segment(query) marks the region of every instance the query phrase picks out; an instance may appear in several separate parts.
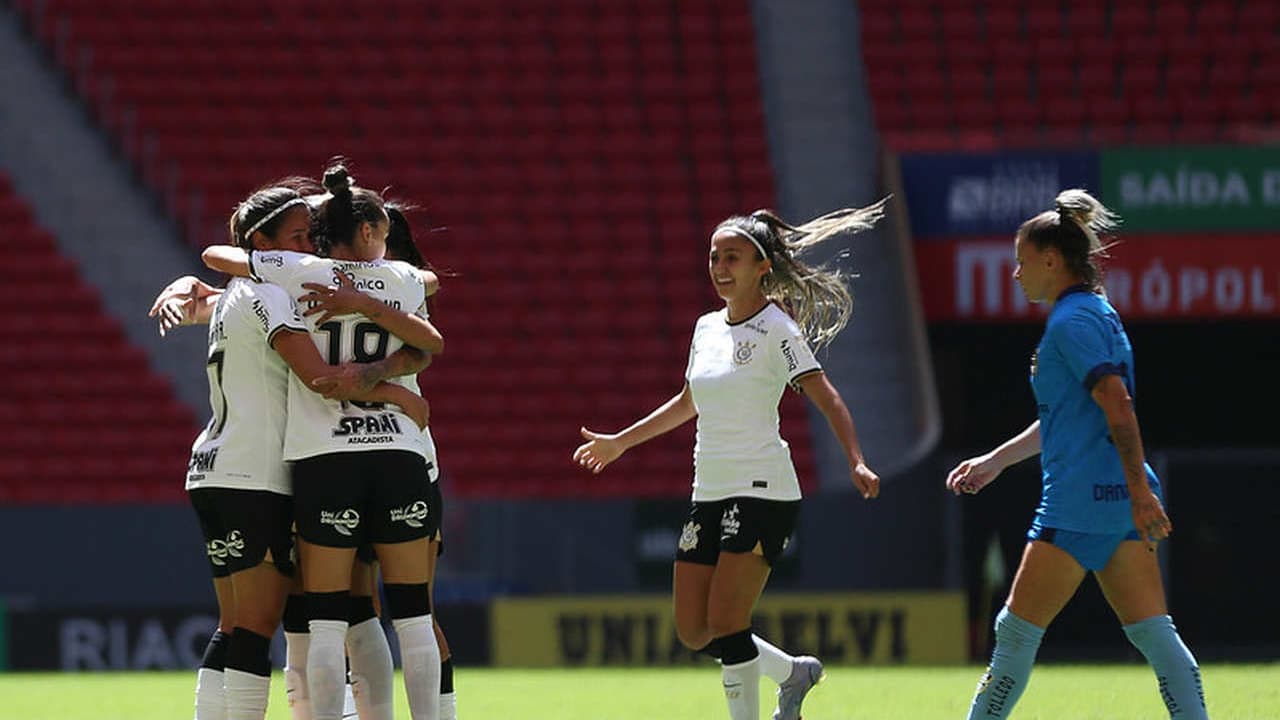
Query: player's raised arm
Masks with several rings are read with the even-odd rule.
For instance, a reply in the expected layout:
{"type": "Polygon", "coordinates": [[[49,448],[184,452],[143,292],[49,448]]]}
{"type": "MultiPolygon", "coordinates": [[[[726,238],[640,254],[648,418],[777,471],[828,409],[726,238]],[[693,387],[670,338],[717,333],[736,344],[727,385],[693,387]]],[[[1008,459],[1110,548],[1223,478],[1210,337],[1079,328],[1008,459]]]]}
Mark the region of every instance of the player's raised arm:
{"type": "Polygon", "coordinates": [[[204,249],[201,254],[202,261],[211,269],[238,277],[250,277],[249,253],[241,248],[228,245],[214,245],[204,249]]]}

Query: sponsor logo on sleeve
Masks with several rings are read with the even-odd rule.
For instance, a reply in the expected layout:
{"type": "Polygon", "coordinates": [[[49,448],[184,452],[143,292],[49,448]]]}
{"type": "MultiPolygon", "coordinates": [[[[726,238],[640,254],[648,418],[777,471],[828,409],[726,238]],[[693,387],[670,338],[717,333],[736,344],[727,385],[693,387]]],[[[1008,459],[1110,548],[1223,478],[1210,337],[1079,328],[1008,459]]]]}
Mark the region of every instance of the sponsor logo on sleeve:
{"type": "Polygon", "coordinates": [[[793,372],[798,368],[798,360],[795,354],[794,348],[790,344],[790,339],[784,338],[781,342],[781,351],[783,356],[787,363],[787,369],[788,373],[793,372]]]}
{"type": "Polygon", "coordinates": [[[261,323],[264,333],[270,329],[270,323],[267,311],[260,299],[254,298],[252,302],[252,308],[255,315],[261,323]]]}

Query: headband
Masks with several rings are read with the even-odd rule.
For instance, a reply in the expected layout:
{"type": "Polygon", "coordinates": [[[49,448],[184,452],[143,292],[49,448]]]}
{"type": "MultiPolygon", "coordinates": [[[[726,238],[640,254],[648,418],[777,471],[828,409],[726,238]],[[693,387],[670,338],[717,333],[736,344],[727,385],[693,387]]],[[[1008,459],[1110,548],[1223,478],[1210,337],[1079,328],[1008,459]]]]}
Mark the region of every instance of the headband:
{"type": "Polygon", "coordinates": [[[751,235],[742,229],[729,225],[717,228],[716,233],[727,231],[732,234],[739,236],[748,240],[757,248],[763,258],[768,258],[768,254],[760,243],[751,235]]]}
{"type": "Polygon", "coordinates": [[[308,205],[307,201],[300,197],[289,200],[267,214],[248,229],[244,234],[244,239],[247,240],[252,237],[253,233],[260,229],[265,224],[291,207],[299,205],[308,205]]]}

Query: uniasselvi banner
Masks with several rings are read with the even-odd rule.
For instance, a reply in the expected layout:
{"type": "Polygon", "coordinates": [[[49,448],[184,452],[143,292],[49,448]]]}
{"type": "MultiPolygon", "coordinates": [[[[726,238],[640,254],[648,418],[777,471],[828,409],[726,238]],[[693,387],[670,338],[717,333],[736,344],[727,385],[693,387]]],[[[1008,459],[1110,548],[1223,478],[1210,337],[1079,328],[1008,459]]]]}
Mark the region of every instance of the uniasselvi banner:
{"type": "Polygon", "coordinates": [[[1102,151],[1101,170],[1104,202],[1121,214],[1125,231],[1190,232],[1212,230],[1258,231],[1280,229],[1280,146],[1189,146],[1181,147],[1113,149],[1102,151]]]}

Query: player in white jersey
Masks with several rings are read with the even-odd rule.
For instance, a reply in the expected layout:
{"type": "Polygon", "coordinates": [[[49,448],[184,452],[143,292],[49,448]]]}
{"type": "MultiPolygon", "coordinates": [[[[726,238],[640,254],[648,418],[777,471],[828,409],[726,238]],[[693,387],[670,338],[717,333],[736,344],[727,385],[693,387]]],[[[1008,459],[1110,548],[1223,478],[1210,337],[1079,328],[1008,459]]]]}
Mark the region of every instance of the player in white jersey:
{"type": "MultiPolygon", "coordinates": [[[[260,718],[265,715],[270,677],[269,640],[278,625],[291,570],[289,526],[292,515],[289,481],[281,456],[285,427],[285,401],[290,370],[307,379],[332,372],[313,345],[291,299],[279,288],[235,279],[218,298],[210,319],[208,361],[212,418],[194,445],[186,484],[203,530],[220,606],[220,630],[211,642],[197,688],[197,717],[260,718]]],[[[234,241],[247,248],[309,250],[310,211],[296,191],[272,186],[251,195],[234,213],[229,227],[234,241]]],[[[403,387],[386,385],[358,395],[359,399],[400,403],[425,425],[426,402],[403,387]]]]}
{"type": "MultiPolygon", "coordinates": [[[[306,672],[315,720],[335,720],[341,716],[344,675],[343,645],[347,628],[352,562],[358,545],[367,540],[373,543],[383,570],[387,608],[400,639],[402,663],[413,718],[437,718],[439,690],[439,652],[431,626],[427,549],[435,518],[427,476],[423,435],[404,414],[393,407],[336,402],[312,392],[308,384],[291,379],[284,458],[293,462],[295,515],[311,633],[306,672]]],[[[416,326],[425,333],[421,348],[437,354],[443,350],[443,340],[423,315],[426,291],[421,274],[407,264],[382,260],[389,221],[379,194],[352,184],[345,167],[339,164],[325,172],[324,185],[331,195],[321,210],[332,247],[330,260],[286,251],[244,254],[225,247],[207,248],[203,257],[212,268],[281,285],[295,301],[310,292],[302,286],[310,282],[326,287],[345,274],[353,285],[394,308],[417,311],[416,326]]],[[[322,354],[336,363],[378,361],[402,344],[400,337],[359,314],[324,320],[313,315],[305,319],[312,338],[322,354]]]]}
{"type": "MultiPolygon", "coordinates": [[[[359,547],[358,562],[354,564],[347,644],[351,684],[347,687],[343,713],[367,720],[374,720],[389,711],[394,681],[391,655],[376,609],[377,573],[371,544],[359,547]]],[[[351,364],[333,368],[328,376],[312,383],[334,399],[357,397],[372,390],[382,379],[407,375],[412,389],[417,392],[414,379],[430,362],[431,356],[407,345],[379,362],[351,364]]],[[[308,620],[299,572],[294,578],[293,591],[285,601],[283,617],[288,660],[285,669],[285,683],[293,720],[312,720],[305,674],[309,639],[308,620]]],[[[149,314],[159,319],[162,336],[180,324],[207,324],[222,289],[208,285],[191,275],[175,280],[159,294],[149,314]]],[[[309,286],[314,290],[306,296],[312,313],[348,301],[352,307],[368,310],[369,297],[356,290],[345,275],[338,287],[309,286]]],[[[315,194],[320,185],[302,178],[289,178],[274,184],[302,192],[313,207],[318,207],[326,196],[315,194]]],[[[441,666],[441,717],[453,717],[451,666],[446,660],[441,666]]],[[[371,314],[386,328],[408,326],[398,313],[375,299],[371,314]]],[[[394,219],[404,217],[388,207],[394,225],[388,239],[389,257],[395,254],[392,249],[405,242],[420,262],[406,224],[399,234],[405,238],[399,244],[394,219]]],[[[438,289],[438,278],[427,268],[421,272],[429,296],[438,289]]],[[[439,474],[434,465],[434,445],[425,427],[431,480],[439,474]]],[[[313,241],[322,246],[325,228],[313,216],[313,241]]],[[[427,342],[439,335],[431,328],[427,342]]],[[[434,559],[439,542],[428,553],[434,559]]],[[[441,505],[438,492],[433,507],[441,505]]],[[[281,447],[275,447],[278,459],[281,447]]]]}
{"type": "Polygon", "coordinates": [[[692,510],[679,540],[674,569],[673,590],[677,632],[684,645],[711,655],[722,662],[723,684],[732,720],[758,717],[759,678],[762,672],[779,684],[775,720],[797,720],[804,695],[824,676],[817,658],[791,656],[751,633],[751,613],[767,581],[772,562],[783,552],[795,527],[801,494],[787,443],[779,436],[778,402],[788,384],[806,395],[824,415],[846,453],[854,486],[867,500],[879,494],[879,478],[864,461],[850,412],[809,349],[828,343],[849,319],[853,300],[838,270],[807,267],[795,255],[832,236],[869,228],[883,215],[883,201],[868,208],[835,211],[795,228],[767,210],[726,219],[712,232],[708,267],[711,281],[726,307],[699,318],[693,336],[683,390],[647,416],[617,434],[580,430],[587,442],[577,448],[573,459],[596,474],[630,448],[697,418],[692,510]]]}
{"type": "MultiPolygon", "coordinates": [[[[430,309],[430,298],[438,289],[438,278],[415,244],[409,222],[401,208],[389,201],[386,205],[390,223],[387,239],[386,259],[403,261],[427,273],[428,305],[430,309]]],[[[351,287],[349,281],[337,287],[314,287],[314,291],[302,299],[310,306],[307,313],[321,313],[323,317],[361,312],[367,307],[370,297],[351,287]]],[[[436,532],[429,540],[428,558],[430,562],[429,583],[434,591],[436,559],[443,553],[442,527],[443,499],[439,481],[440,467],[435,443],[429,427],[423,430],[427,449],[427,466],[437,510],[435,524],[436,532]]],[[[432,602],[433,627],[441,655],[440,720],[456,720],[456,699],[453,683],[453,668],[450,650],[432,602]]],[[[375,377],[361,377],[358,365],[344,366],[342,375],[318,379],[313,385],[327,396],[330,389],[352,393],[368,387],[375,377]]],[[[353,589],[360,586],[355,582],[353,589]]]]}

